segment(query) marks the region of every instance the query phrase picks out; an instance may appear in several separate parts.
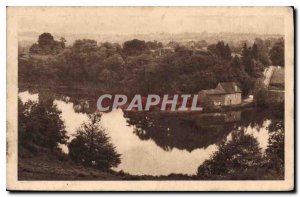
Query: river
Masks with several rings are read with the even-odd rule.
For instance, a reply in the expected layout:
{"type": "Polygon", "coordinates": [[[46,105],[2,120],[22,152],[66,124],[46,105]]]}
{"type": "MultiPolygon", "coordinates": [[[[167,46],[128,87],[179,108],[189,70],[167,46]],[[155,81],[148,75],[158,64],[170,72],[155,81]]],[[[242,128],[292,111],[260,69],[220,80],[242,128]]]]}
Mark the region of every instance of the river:
{"type": "MultiPolygon", "coordinates": [[[[193,175],[197,173],[197,168],[215,152],[219,150],[217,144],[224,140],[230,141],[232,131],[242,130],[249,134],[252,134],[258,142],[262,152],[267,148],[269,136],[268,126],[272,120],[268,113],[262,110],[252,109],[231,112],[224,114],[215,114],[208,116],[202,114],[186,115],[177,115],[161,114],[152,112],[142,113],[124,112],[120,109],[102,114],[101,125],[106,131],[119,154],[121,154],[121,164],[112,170],[119,171],[121,170],[132,175],[168,175],[173,173],[193,175]]],[[[68,136],[72,139],[76,133],[76,129],[87,119],[87,114],[95,111],[96,103],[96,92],[92,98],[88,98],[87,94],[67,93],[63,91],[49,90],[31,90],[24,88],[19,90],[19,97],[23,103],[29,100],[37,101],[43,95],[50,95],[55,96],[54,102],[62,113],[61,117],[65,124],[68,136]]],[[[68,152],[67,146],[60,146],[64,152],[68,152]]]]}

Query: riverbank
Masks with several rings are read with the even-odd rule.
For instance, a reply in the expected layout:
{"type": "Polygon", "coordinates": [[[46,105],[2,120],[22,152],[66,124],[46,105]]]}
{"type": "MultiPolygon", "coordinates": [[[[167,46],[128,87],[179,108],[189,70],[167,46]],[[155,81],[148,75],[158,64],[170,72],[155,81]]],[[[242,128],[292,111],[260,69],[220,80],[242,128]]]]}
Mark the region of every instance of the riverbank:
{"type": "Polygon", "coordinates": [[[27,154],[27,156],[19,156],[18,161],[18,180],[23,181],[43,180],[44,181],[59,180],[63,181],[72,180],[99,180],[110,181],[125,180],[129,181],[150,180],[205,180],[242,180],[246,179],[259,180],[272,180],[277,179],[281,180],[282,176],[278,178],[277,174],[271,174],[267,176],[263,175],[262,177],[259,173],[254,174],[230,174],[226,177],[220,176],[202,177],[194,175],[172,174],[165,176],[137,175],[131,175],[127,173],[122,172],[109,171],[103,171],[91,168],[85,167],[81,165],[76,164],[69,160],[65,161],[59,160],[55,155],[49,154],[39,154],[35,155],[31,154],[31,156],[27,154]]]}

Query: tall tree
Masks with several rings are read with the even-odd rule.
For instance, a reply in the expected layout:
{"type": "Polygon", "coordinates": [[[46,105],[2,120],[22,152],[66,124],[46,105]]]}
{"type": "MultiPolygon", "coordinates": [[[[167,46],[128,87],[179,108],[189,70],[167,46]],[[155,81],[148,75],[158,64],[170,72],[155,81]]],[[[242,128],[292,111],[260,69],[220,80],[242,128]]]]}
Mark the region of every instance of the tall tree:
{"type": "Polygon", "coordinates": [[[97,113],[97,114],[89,114],[89,120],[87,123],[83,123],[81,127],[77,130],[77,134],[75,138],[70,142],[68,146],[69,150],[69,154],[73,161],[83,164],[85,166],[94,167],[98,169],[102,169],[107,170],[112,167],[116,167],[121,162],[120,157],[121,155],[116,152],[115,148],[111,142],[104,129],[100,125],[101,115],[97,113]]]}
{"type": "Polygon", "coordinates": [[[49,33],[44,33],[40,35],[38,39],[38,42],[39,46],[43,48],[44,47],[51,47],[53,45],[54,41],[54,40],[53,36],[49,33]]]}
{"type": "Polygon", "coordinates": [[[283,39],[279,39],[274,45],[270,51],[270,58],[272,62],[273,65],[280,66],[284,66],[284,59],[285,61],[284,54],[284,41],[283,39]]]}
{"type": "Polygon", "coordinates": [[[259,54],[258,48],[255,42],[252,47],[251,54],[252,58],[256,60],[258,60],[258,55],[259,57],[258,53],[259,54]]]}

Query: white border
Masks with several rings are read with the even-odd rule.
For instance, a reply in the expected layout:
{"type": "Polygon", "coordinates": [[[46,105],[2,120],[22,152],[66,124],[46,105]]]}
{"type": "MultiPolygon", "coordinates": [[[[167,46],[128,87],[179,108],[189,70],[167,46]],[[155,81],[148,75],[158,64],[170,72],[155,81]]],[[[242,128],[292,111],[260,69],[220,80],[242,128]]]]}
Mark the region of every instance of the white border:
{"type": "MultiPolygon", "coordinates": [[[[2,132],[2,135],[0,139],[2,146],[0,149],[0,153],[2,158],[0,164],[0,174],[2,178],[0,180],[0,185],[1,187],[0,192],[1,196],[6,196],[9,194],[5,192],[6,184],[6,172],[5,168],[6,164],[6,147],[5,149],[6,141],[5,133],[6,127],[6,115],[5,111],[6,107],[6,40],[6,6],[96,6],[94,5],[103,6],[171,6],[226,6],[280,6],[293,5],[299,8],[299,1],[295,0],[281,0],[265,1],[257,0],[247,1],[233,0],[229,1],[219,0],[214,1],[210,0],[204,0],[200,1],[194,0],[168,0],[160,1],[141,0],[137,1],[131,0],[124,1],[120,0],[101,1],[95,1],[75,0],[71,1],[53,0],[49,1],[23,0],[22,1],[16,0],[2,1],[0,3],[0,35],[0,43],[2,43],[0,49],[1,53],[0,54],[1,69],[0,76],[0,96],[0,106],[2,110],[0,114],[0,128],[2,132]]],[[[298,27],[299,25],[299,20],[296,20],[298,27]]],[[[298,49],[296,56],[300,53],[298,49]]],[[[297,75],[299,75],[299,68],[297,71],[297,75]]],[[[299,117],[295,121],[299,122],[299,117]]],[[[299,143],[299,133],[297,141],[299,143]]],[[[297,88],[297,93],[300,90],[297,88]]],[[[297,82],[297,87],[299,87],[299,85],[297,82]]],[[[298,45],[298,40],[296,44],[298,45]]]]}

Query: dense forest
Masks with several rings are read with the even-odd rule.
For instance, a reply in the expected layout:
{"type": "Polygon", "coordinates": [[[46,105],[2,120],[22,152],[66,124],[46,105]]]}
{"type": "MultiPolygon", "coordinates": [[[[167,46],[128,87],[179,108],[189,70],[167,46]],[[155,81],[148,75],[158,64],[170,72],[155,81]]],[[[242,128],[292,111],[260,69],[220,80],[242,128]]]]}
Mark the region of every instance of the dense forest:
{"type": "Polygon", "coordinates": [[[31,46],[28,54],[19,52],[19,83],[25,83],[49,85],[62,85],[82,87],[96,87],[107,92],[114,92],[130,94],[138,93],[143,94],[155,93],[159,94],[166,93],[196,93],[200,90],[214,88],[220,82],[236,82],[242,90],[244,96],[252,92],[256,81],[263,76],[264,69],[270,65],[284,66],[284,42],[283,38],[277,39],[264,40],[257,38],[252,45],[244,43],[240,48],[234,47],[230,47],[227,43],[220,41],[214,44],[208,44],[204,41],[192,41],[187,44],[173,41],[166,44],[156,41],[146,41],[134,39],[127,41],[122,44],[105,42],[103,43],[97,43],[97,41],[88,39],[76,40],[71,46],[66,46],[66,38],[61,38],[57,40],[49,33],[44,33],[39,36],[37,43],[31,46]]]}

